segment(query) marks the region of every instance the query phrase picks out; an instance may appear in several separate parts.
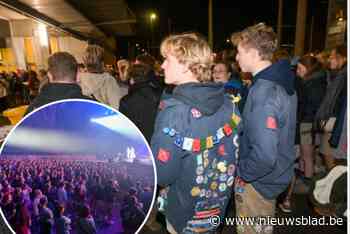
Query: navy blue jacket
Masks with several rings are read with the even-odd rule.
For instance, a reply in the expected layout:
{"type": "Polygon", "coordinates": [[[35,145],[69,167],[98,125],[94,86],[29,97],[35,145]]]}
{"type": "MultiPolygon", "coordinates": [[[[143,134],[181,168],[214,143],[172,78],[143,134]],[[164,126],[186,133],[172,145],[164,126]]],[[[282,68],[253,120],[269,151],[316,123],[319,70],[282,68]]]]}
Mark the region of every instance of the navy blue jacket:
{"type": "Polygon", "coordinates": [[[241,137],[240,154],[238,168],[238,175],[245,181],[252,184],[255,189],[266,199],[275,199],[281,192],[285,190],[291,180],[293,174],[295,155],[294,144],[296,124],[297,100],[296,93],[294,89],[294,76],[287,60],[280,60],[255,75],[252,86],[250,88],[243,114],[243,136],[241,137]]]}
{"type": "Polygon", "coordinates": [[[211,231],[215,229],[210,223],[209,217],[213,215],[223,216],[231,194],[235,175],[236,155],[238,158],[238,137],[237,130],[240,125],[239,113],[229,97],[224,95],[224,89],[222,84],[208,83],[187,83],[176,87],[171,95],[160,102],[160,110],[157,117],[153,136],[151,142],[151,147],[156,163],[158,184],[164,187],[169,186],[168,199],[168,205],[165,210],[166,217],[178,233],[196,233],[200,230],[211,231]],[[231,125],[233,115],[237,127],[231,125]],[[200,148],[195,147],[194,139],[198,144],[200,140],[200,148]]]}

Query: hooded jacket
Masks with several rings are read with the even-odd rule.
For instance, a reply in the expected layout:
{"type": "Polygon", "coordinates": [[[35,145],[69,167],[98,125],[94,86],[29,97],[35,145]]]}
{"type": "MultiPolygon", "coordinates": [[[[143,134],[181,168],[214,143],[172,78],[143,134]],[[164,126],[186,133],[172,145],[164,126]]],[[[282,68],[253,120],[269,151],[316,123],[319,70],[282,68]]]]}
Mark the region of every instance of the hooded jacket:
{"type": "Polygon", "coordinates": [[[118,109],[120,100],[123,96],[128,93],[122,91],[114,78],[108,73],[86,73],[81,73],[79,77],[80,81],[79,83],[82,89],[83,94],[97,100],[98,101],[116,109],[118,109]]]}
{"type": "Polygon", "coordinates": [[[291,180],[293,174],[295,155],[294,143],[296,126],[297,100],[296,93],[294,89],[294,75],[287,60],[280,60],[255,75],[252,86],[250,88],[243,114],[243,136],[241,137],[240,154],[238,166],[238,176],[242,178],[245,182],[251,183],[254,188],[266,199],[275,199],[282,192],[286,189],[291,180]]]}
{"type": "Polygon", "coordinates": [[[232,187],[235,176],[236,161],[235,157],[238,153],[238,139],[237,130],[240,126],[240,119],[238,111],[230,98],[224,95],[224,90],[222,84],[206,83],[187,83],[176,87],[171,95],[160,102],[160,109],[156,121],[154,133],[151,143],[151,147],[156,162],[158,184],[165,187],[169,185],[168,204],[165,210],[166,217],[178,233],[186,233],[209,232],[215,229],[210,223],[209,217],[216,215],[223,216],[232,192],[232,187]]]}

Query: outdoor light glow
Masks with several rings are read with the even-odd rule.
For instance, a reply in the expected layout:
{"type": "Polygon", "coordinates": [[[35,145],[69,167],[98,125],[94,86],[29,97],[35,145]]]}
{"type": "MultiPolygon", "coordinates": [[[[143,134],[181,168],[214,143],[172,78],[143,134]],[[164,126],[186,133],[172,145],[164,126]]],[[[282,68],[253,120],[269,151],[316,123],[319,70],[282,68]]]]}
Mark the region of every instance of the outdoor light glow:
{"type": "Polygon", "coordinates": [[[158,16],[154,13],[151,13],[150,16],[150,18],[152,21],[156,19],[157,17],[158,16]]]}
{"type": "Polygon", "coordinates": [[[39,23],[38,28],[39,40],[41,45],[47,47],[48,47],[48,36],[47,29],[45,24],[39,23]]]}

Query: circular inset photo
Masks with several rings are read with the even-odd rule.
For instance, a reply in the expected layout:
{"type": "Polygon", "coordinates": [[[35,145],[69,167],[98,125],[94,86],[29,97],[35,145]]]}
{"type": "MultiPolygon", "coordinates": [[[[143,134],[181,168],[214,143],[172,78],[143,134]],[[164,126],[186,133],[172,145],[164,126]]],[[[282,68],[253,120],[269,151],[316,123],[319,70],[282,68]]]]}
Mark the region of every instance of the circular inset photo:
{"type": "Polygon", "coordinates": [[[107,106],[93,101],[81,100],[66,100],[53,103],[45,106],[28,115],[10,132],[1,148],[0,163],[0,200],[1,214],[13,232],[20,233],[43,234],[78,234],[82,233],[91,234],[95,233],[100,234],[135,233],[142,227],[151,209],[155,194],[156,178],[154,163],[151,151],[144,137],[134,124],[123,115],[107,106]]]}

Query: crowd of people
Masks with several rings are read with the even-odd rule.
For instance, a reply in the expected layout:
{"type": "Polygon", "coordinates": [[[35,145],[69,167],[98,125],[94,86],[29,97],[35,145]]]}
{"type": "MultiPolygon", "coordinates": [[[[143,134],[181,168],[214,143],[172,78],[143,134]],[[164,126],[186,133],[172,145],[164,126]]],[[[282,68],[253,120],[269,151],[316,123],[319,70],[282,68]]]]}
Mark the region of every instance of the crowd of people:
{"type": "MultiPolygon", "coordinates": [[[[296,181],[300,181],[311,191],[314,186],[314,179],[319,166],[315,164],[315,159],[321,157],[324,162],[324,173],[328,173],[347,160],[347,45],[340,45],[329,51],[306,54],[300,57],[291,57],[286,50],[277,48],[277,38],[272,28],[264,24],[257,24],[232,35],[233,48],[218,52],[214,55],[206,40],[196,33],[175,34],[165,38],[160,46],[160,52],[164,60],[162,64],[149,54],[140,55],[131,60],[119,60],[114,67],[105,68],[103,61],[103,49],[97,45],[89,45],[86,51],[83,64],[78,64],[74,56],[66,52],[59,52],[50,56],[45,81],[30,86],[38,90],[29,92],[30,105],[27,112],[53,101],[71,98],[83,98],[97,101],[117,109],[128,117],[141,131],[150,145],[154,156],[160,195],[168,232],[173,233],[213,233],[217,227],[210,225],[209,217],[213,215],[224,216],[230,199],[234,197],[237,216],[274,216],[276,207],[287,213],[299,208],[293,206],[293,193],[296,181]],[[300,150],[300,155],[295,151],[297,145],[300,150]]],[[[332,200],[326,207],[314,200],[315,211],[323,215],[343,215],[347,200],[332,200]]],[[[150,228],[157,228],[155,217],[157,212],[154,207],[147,223],[150,228]]],[[[257,229],[251,226],[237,227],[237,233],[256,233],[257,229]]],[[[272,233],[273,227],[265,226],[260,233],[272,233]]],[[[62,208],[57,210],[63,217],[68,208],[62,208]]],[[[136,203],[134,196],[129,202],[136,203]]]]}
{"type": "Polygon", "coordinates": [[[65,234],[74,233],[78,234],[109,233],[106,229],[111,225],[116,233],[134,233],[143,221],[152,201],[153,195],[153,173],[139,165],[90,161],[63,160],[58,156],[49,156],[45,158],[17,160],[10,157],[0,160],[0,207],[9,224],[16,233],[23,234],[35,233],[46,234],[65,234]]]}

